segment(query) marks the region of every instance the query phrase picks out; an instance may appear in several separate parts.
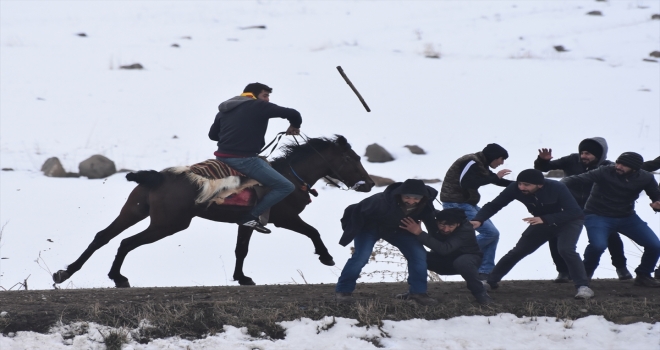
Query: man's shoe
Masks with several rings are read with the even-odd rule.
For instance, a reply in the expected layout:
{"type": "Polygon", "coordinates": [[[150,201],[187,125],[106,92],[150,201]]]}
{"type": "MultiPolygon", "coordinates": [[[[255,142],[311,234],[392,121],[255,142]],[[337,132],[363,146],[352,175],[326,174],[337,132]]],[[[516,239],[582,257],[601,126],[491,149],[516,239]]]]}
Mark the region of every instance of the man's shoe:
{"type": "Polygon", "coordinates": [[[354,297],[353,299],[352,293],[335,292],[335,298],[337,302],[346,303],[350,303],[355,301],[354,297]]]}
{"type": "Polygon", "coordinates": [[[557,283],[568,283],[571,279],[568,273],[563,272],[559,272],[557,278],[552,282],[557,283]]]}
{"type": "Polygon", "coordinates": [[[626,267],[622,267],[624,268],[616,268],[616,270],[619,280],[629,280],[633,278],[633,277],[626,267]]]}
{"type": "Polygon", "coordinates": [[[396,295],[395,297],[396,299],[405,300],[412,300],[416,302],[421,305],[428,306],[437,305],[438,301],[434,299],[429,297],[428,294],[424,293],[411,293],[407,292],[405,293],[396,295]]]}
{"type": "Polygon", "coordinates": [[[475,295],[475,297],[478,303],[485,306],[490,304],[494,301],[493,300],[486,291],[481,294],[477,295],[475,295]]]}
{"type": "Polygon", "coordinates": [[[634,284],[634,285],[638,286],[656,288],[660,287],[660,281],[654,279],[649,275],[650,276],[639,275],[639,273],[635,279],[634,284]]]}
{"type": "Polygon", "coordinates": [[[488,279],[489,275],[488,273],[479,273],[478,278],[482,281],[486,281],[488,279]]]}
{"type": "Polygon", "coordinates": [[[271,233],[271,231],[260,223],[259,219],[251,216],[252,215],[248,215],[241,220],[236,223],[241,226],[249,227],[261,233],[267,234],[271,233]]]}
{"type": "Polygon", "coordinates": [[[594,296],[594,292],[589,287],[585,286],[580,286],[577,291],[577,294],[575,295],[575,299],[589,299],[593,297],[594,296]]]}

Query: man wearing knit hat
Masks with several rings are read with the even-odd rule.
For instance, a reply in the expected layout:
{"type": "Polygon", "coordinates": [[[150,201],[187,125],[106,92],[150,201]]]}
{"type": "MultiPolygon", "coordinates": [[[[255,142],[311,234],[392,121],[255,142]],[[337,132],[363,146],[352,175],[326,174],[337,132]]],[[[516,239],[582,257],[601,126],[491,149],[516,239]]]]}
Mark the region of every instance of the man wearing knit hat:
{"type": "Polygon", "coordinates": [[[517,182],[508,186],[492,201],[484,205],[471,222],[475,229],[515,199],[526,206],[532,217],[522,219],[530,225],[524,232],[514,248],[498,261],[488,278],[486,282],[492,290],[498,288],[498,282],[522,259],[535,251],[551,238],[556,237],[559,253],[567,265],[577,290],[576,299],[589,299],[595,294],[589,287],[589,281],[582,261],[579,254],[575,251],[584,220],[584,213],[566,186],[561,182],[545,179],[540,170],[528,169],[521,172],[517,178],[517,182]]]}
{"type": "Polygon", "coordinates": [[[422,180],[416,179],[408,179],[402,183],[398,182],[389,185],[384,192],[378,193],[364,199],[358,203],[350,205],[345,209],[341,222],[344,232],[339,242],[342,247],[354,242],[354,252],[342,270],[335,288],[336,301],[341,302],[354,302],[352,294],[362,270],[372,257],[373,247],[381,238],[399,249],[407,260],[409,292],[397,296],[398,298],[413,301],[423,305],[437,305],[437,300],[429,297],[427,293],[427,277],[426,251],[424,247],[413,234],[401,227],[402,219],[409,218],[415,222],[422,221],[428,230],[435,230],[433,199],[437,196],[437,190],[424,184],[422,180]]]}
{"type": "Polygon", "coordinates": [[[586,173],[565,178],[565,183],[569,186],[590,183],[594,184],[584,210],[585,215],[585,224],[589,241],[584,254],[584,264],[589,278],[593,275],[599,263],[600,257],[607,247],[609,236],[613,233],[618,232],[628,237],[644,249],[640,264],[635,270],[636,274],[635,285],[647,287],[660,287],[660,282],[653,279],[651,275],[660,256],[660,241],[656,235],[649,227],[635,212],[635,202],[643,190],[651,200],[650,206],[656,211],[660,211],[660,190],[654,176],[641,168],[643,161],[643,157],[635,152],[625,152],[617,158],[615,165],[600,167],[586,173]]]}
{"type": "MultiPolygon", "coordinates": [[[[552,149],[543,148],[539,150],[539,154],[537,158],[534,162],[534,168],[541,171],[545,172],[558,169],[564,171],[564,176],[571,176],[581,174],[601,166],[615,164],[607,159],[608,146],[605,139],[601,137],[584,138],[579,144],[577,149],[580,151],[552,161],[552,149]]],[[[615,233],[608,238],[608,247],[613,265],[616,269],[617,274],[620,280],[627,280],[633,278],[626,266],[623,243],[619,234],[615,233]]],[[[569,282],[570,278],[566,264],[558,253],[556,238],[554,238],[549,241],[550,252],[558,272],[558,276],[554,281],[558,283],[562,283],[569,282]]],[[[591,191],[592,184],[582,184],[575,188],[568,187],[579,204],[583,209],[591,191]]]]}
{"type": "Polygon", "coordinates": [[[415,235],[419,241],[432,250],[427,255],[427,261],[428,269],[442,275],[453,275],[460,274],[467,283],[467,287],[480,304],[485,305],[490,304],[492,300],[479,278],[478,271],[482,258],[482,254],[478,245],[474,228],[467,218],[464,211],[458,208],[451,208],[440,211],[436,211],[435,218],[437,229],[428,233],[422,231],[420,224],[409,218],[402,220],[401,227],[415,235]]]}
{"type": "MultiPolygon", "coordinates": [[[[508,158],[508,152],[500,145],[491,142],[482,151],[462,156],[451,165],[447,172],[442,184],[440,196],[444,209],[457,208],[464,210],[468,220],[472,219],[481,208],[477,205],[480,199],[479,187],[489,184],[493,184],[504,187],[508,186],[512,181],[502,178],[512,172],[508,169],[504,169],[494,174],[489,168],[495,169],[504,163],[504,160],[508,158]]],[[[499,232],[491,220],[486,220],[478,230],[477,241],[483,253],[482,263],[479,268],[480,278],[484,281],[493,268],[496,250],[499,239],[499,232]]]]}

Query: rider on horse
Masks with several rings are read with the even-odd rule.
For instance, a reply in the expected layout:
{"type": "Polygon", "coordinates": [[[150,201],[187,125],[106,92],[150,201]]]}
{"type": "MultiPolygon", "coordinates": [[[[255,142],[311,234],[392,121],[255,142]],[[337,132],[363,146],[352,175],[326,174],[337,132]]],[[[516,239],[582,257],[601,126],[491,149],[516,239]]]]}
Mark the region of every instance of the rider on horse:
{"type": "Polygon", "coordinates": [[[264,138],[270,118],[280,118],[287,119],[290,124],[286,132],[287,135],[299,135],[302,119],[299,112],[290,108],[281,107],[269,102],[269,98],[272,88],[260,83],[251,83],[246,86],[242,94],[219,104],[219,111],[209,132],[209,139],[217,141],[218,149],[214,154],[217,160],[221,161],[248,177],[256,180],[270,190],[253,209],[237,222],[240,225],[250,227],[262,233],[272,232],[260,223],[259,216],[294,191],[295,187],[290,181],[276,171],[263,159],[257,156],[265,144],[264,138]]]}

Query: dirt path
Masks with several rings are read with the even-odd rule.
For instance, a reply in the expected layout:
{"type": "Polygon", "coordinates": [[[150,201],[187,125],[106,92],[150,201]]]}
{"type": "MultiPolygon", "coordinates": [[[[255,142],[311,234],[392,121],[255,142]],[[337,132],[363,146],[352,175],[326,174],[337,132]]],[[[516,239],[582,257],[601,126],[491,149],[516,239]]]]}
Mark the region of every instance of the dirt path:
{"type": "Polygon", "coordinates": [[[117,327],[137,328],[141,320],[148,319],[156,328],[142,332],[143,340],[174,335],[196,338],[204,334],[220,332],[225,324],[247,327],[250,334],[280,338],[284,336],[277,322],[305,317],[316,319],[326,316],[338,316],[357,319],[364,324],[379,324],[383,319],[399,320],[415,318],[442,319],[463,315],[495,315],[499,313],[511,313],[521,316],[551,316],[563,319],[574,319],[590,315],[601,315],[615,323],[654,322],[660,321],[660,289],[635,287],[632,281],[594,280],[591,286],[597,295],[594,299],[587,301],[573,299],[574,287],[569,284],[557,284],[550,281],[504,281],[498,290],[490,292],[496,303],[485,308],[476,303],[463,282],[429,282],[429,295],[439,300],[439,306],[423,307],[410,302],[397,300],[392,297],[408,289],[405,283],[371,283],[359,284],[354,294],[358,301],[354,304],[337,304],[334,299],[334,284],[306,285],[284,285],[160,288],[47,290],[0,292],[0,310],[9,313],[0,319],[0,330],[4,333],[20,331],[47,332],[51,326],[60,321],[66,324],[77,321],[95,322],[117,327]]]}

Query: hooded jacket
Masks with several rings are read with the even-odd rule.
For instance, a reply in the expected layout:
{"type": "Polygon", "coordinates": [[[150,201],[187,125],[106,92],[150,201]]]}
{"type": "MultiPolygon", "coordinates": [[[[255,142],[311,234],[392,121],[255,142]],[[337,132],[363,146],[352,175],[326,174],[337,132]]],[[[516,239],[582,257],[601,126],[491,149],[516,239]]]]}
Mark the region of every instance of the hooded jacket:
{"type": "Polygon", "coordinates": [[[585,214],[594,214],[609,217],[626,217],[635,213],[634,206],[641,192],[645,191],[651,201],[660,201],[660,190],[657,182],[652,174],[644,170],[638,170],[626,175],[619,175],[616,171],[614,165],[609,165],[592,170],[586,173],[565,178],[564,182],[571,186],[582,184],[593,184],[590,196],[586,203],[585,210],[585,214]]]}
{"type": "MultiPolygon", "coordinates": [[[[601,157],[592,164],[585,164],[581,162],[580,153],[573,153],[567,156],[554,160],[544,160],[538,157],[534,162],[534,168],[543,172],[547,172],[551,170],[563,170],[566,177],[581,174],[601,166],[614,164],[607,159],[608,147],[606,140],[601,137],[587,138],[595,142],[602,147],[602,152],[601,157]]],[[[586,183],[581,184],[572,184],[569,189],[581,208],[584,208],[592,188],[592,184],[586,183]]]]}
{"type": "Polygon", "coordinates": [[[577,219],[583,219],[584,215],[582,209],[580,208],[568,189],[563,183],[557,181],[545,179],[542,187],[532,194],[524,194],[518,189],[518,185],[515,182],[506,187],[494,200],[484,205],[482,209],[477,213],[473,220],[483,223],[504,207],[514,200],[518,200],[527,207],[529,213],[536,217],[540,217],[545,225],[559,225],[566,222],[577,219]]]}
{"type": "Polygon", "coordinates": [[[417,237],[419,241],[427,247],[431,249],[431,254],[437,254],[448,257],[457,257],[464,254],[473,254],[483,256],[477,242],[475,230],[470,222],[466,220],[453,231],[449,234],[444,234],[436,230],[435,232],[429,233],[422,231],[417,237]]]}
{"type": "Polygon", "coordinates": [[[211,127],[208,135],[211,140],[217,141],[218,148],[217,152],[222,154],[233,155],[237,157],[250,157],[257,156],[265,144],[264,138],[270,118],[286,118],[293,127],[300,128],[302,121],[300,113],[293,109],[278,106],[272,103],[244,96],[236,96],[220,104],[218,108],[219,110],[211,127]]]}
{"type": "Polygon", "coordinates": [[[496,174],[489,170],[489,165],[485,157],[481,151],[476,153],[465,155],[454,162],[448,170],[442,184],[440,198],[441,202],[462,203],[467,203],[473,205],[477,205],[480,199],[478,188],[488,184],[494,184],[504,187],[510,184],[513,181],[499,178],[496,174]]]}
{"type": "Polygon", "coordinates": [[[421,220],[428,230],[434,230],[435,226],[433,199],[437,197],[438,191],[431,187],[424,184],[421,180],[409,179],[402,183],[398,182],[390,185],[383,192],[375,194],[355,204],[349,205],[345,210],[341,221],[343,234],[338,244],[346,247],[359,233],[370,230],[377,230],[383,239],[396,234],[413,234],[400,228],[401,220],[406,217],[410,217],[415,220],[421,220]],[[423,197],[414,211],[408,214],[403,213],[400,194],[415,194],[423,197]]]}

